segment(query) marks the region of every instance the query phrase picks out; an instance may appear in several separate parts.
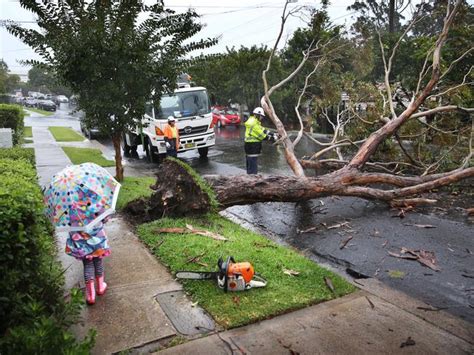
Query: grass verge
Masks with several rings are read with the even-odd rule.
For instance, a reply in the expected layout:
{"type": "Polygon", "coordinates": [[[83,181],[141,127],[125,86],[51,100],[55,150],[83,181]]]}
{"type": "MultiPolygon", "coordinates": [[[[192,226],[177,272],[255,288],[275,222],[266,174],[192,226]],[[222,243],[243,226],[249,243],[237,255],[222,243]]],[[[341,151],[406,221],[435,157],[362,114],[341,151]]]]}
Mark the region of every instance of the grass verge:
{"type": "Polygon", "coordinates": [[[31,143],[33,142],[32,133],[32,127],[30,126],[26,126],[24,127],[23,136],[23,142],[21,143],[26,144],[31,143]]]}
{"type": "Polygon", "coordinates": [[[81,141],[81,142],[85,140],[85,137],[84,137],[72,129],[73,128],[66,127],[51,126],[49,129],[56,141],[61,142],[70,142],[81,141]]]}
{"type": "Polygon", "coordinates": [[[23,131],[24,138],[32,138],[32,127],[30,126],[25,126],[24,129],[24,133],[23,131]]]}
{"type": "Polygon", "coordinates": [[[48,111],[36,108],[28,107],[26,110],[34,112],[47,116],[51,116],[55,114],[55,112],[48,111]]]}
{"type": "Polygon", "coordinates": [[[63,150],[71,160],[73,164],[79,164],[87,162],[91,162],[104,167],[108,167],[115,166],[115,162],[107,159],[102,156],[102,152],[99,149],[89,148],[62,147],[63,150]]]}
{"type": "Polygon", "coordinates": [[[352,292],[356,289],[341,277],[307,259],[293,250],[283,247],[216,214],[211,214],[197,219],[165,219],[138,226],[138,234],[156,256],[174,272],[181,270],[216,270],[218,257],[234,256],[236,261],[248,261],[252,263],[256,272],[268,280],[268,287],[240,292],[224,293],[214,281],[182,280],[186,291],[190,293],[193,301],[197,302],[220,324],[226,328],[236,327],[310,305],[342,296],[352,292]],[[201,236],[189,234],[160,234],[155,231],[159,228],[174,227],[184,227],[188,223],[197,228],[208,230],[225,236],[230,241],[224,242],[201,236]],[[333,293],[325,284],[324,277],[330,277],[335,290],[333,293]],[[290,276],[284,273],[285,268],[300,273],[296,276],[290,276]],[[194,257],[201,265],[191,261],[194,257]]]}
{"type": "Polygon", "coordinates": [[[121,187],[117,203],[116,209],[121,210],[127,203],[140,197],[147,197],[151,195],[153,191],[148,187],[155,183],[156,179],[151,177],[125,177],[121,187]]]}

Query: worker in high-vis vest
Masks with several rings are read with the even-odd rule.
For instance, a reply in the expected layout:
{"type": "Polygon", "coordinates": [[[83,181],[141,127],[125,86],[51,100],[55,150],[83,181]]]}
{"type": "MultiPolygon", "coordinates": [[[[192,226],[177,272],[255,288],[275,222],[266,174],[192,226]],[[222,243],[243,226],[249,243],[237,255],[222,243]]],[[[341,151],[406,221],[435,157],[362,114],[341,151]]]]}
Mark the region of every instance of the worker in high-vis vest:
{"type": "Polygon", "coordinates": [[[266,116],[262,107],[258,107],[253,110],[253,114],[247,119],[244,124],[246,128],[245,133],[245,140],[244,147],[246,155],[246,164],[247,174],[258,174],[258,165],[257,158],[261,153],[263,140],[275,141],[279,138],[277,133],[272,132],[262,126],[260,121],[266,116]]]}
{"type": "Polygon", "coordinates": [[[177,157],[177,152],[180,146],[179,130],[176,125],[176,118],[172,116],[168,116],[168,124],[164,128],[164,138],[167,152],[167,156],[177,157]]]}

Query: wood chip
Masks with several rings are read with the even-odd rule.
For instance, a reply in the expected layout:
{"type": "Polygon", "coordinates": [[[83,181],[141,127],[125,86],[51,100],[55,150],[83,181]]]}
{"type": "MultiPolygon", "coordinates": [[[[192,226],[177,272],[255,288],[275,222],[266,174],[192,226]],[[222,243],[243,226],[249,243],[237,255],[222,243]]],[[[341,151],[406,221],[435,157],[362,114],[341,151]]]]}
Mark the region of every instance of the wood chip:
{"type": "Polygon", "coordinates": [[[312,232],[317,230],[317,227],[312,227],[302,230],[297,229],[297,233],[300,234],[312,232]]]}
{"type": "Polygon", "coordinates": [[[365,297],[367,300],[372,309],[376,308],[375,307],[375,306],[371,300],[366,296],[365,297]]]}
{"type": "Polygon", "coordinates": [[[205,230],[195,229],[192,225],[188,224],[187,223],[186,228],[174,227],[176,228],[160,228],[153,230],[157,233],[164,233],[187,234],[194,234],[203,236],[211,238],[216,240],[223,241],[228,241],[228,239],[219,234],[215,233],[205,230]]]}
{"type": "Polygon", "coordinates": [[[348,243],[349,241],[353,239],[353,236],[349,236],[347,239],[342,242],[339,248],[342,249],[344,249],[348,243]]]}
{"type": "Polygon", "coordinates": [[[324,226],[329,230],[339,228],[349,224],[349,222],[341,222],[343,223],[338,223],[330,226],[326,226],[324,223],[324,226]]]}
{"type": "Polygon", "coordinates": [[[335,291],[335,289],[333,285],[332,280],[328,277],[324,277],[324,281],[326,285],[331,291],[332,292],[334,293],[335,291]]]}
{"type": "Polygon", "coordinates": [[[403,225],[408,226],[412,226],[420,228],[424,228],[429,229],[436,228],[436,226],[428,224],[407,224],[409,223],[403,225]]]}
{"type": "Polygon", "coordinates": [[[406,341],[401,343],[400,348],[406,347],[409,346],[413,346],[417,343],[410,337],[408,337],[406,341]]]}
{"type": "Polygon", "coordinates": [[[283,268],[283,273],[290,276],[297,276],[301,273],[299,272],[294,270],[283,268]]]}

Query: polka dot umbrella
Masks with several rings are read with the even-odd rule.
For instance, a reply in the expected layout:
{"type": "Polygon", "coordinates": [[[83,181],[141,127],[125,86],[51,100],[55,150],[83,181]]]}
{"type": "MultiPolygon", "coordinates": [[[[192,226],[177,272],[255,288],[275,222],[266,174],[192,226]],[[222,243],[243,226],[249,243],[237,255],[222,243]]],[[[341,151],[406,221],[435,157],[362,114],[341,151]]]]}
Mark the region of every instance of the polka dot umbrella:
{"type": "Polygon", "coordinates": [[[46,189],[44,195],[44,202],[46,206],[46,213],[53,225],[57,227],[58,231],[89,231],[100,222],[108,216],[114,213],[119,191],[121,186],[110,173],[103,168],[93,163],[86,163],[78,165],[73,165],[65,168],[53,176],[49,185],[46,189]]]}

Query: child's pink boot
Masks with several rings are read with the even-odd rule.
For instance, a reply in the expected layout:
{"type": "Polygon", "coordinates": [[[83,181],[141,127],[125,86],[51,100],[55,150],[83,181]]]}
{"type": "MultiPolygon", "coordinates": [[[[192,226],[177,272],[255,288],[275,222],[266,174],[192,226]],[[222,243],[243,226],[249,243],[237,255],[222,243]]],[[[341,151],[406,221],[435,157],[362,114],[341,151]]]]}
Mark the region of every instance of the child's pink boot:
{"type": "Polygon", "coordinates": [[[92,305],[95,304],[96,295],[94,281],[92,280],[87,282],[86,282],[85,286],[86,292],[86,301],[88,305],[92,305]]]}
{"type": "Polygon", "coordinates": [[[104,276],[102,275],[103,276],[96,277],[98,287],[97,292],[98,295],[103,295],[106,291],[107,287],[107,283],[104,282],[104,276]]]}

